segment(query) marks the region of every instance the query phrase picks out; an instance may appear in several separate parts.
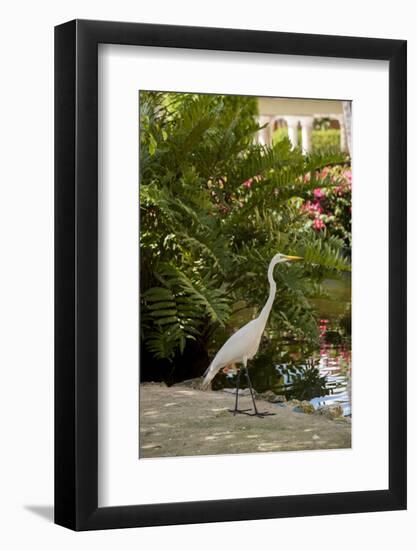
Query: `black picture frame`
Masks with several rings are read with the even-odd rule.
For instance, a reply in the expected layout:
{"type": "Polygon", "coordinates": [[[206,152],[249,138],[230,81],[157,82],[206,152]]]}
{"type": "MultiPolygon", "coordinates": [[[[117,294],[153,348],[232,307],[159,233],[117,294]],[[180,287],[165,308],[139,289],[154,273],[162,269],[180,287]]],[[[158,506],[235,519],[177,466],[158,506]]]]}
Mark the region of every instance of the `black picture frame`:
{"type": "Polygon", "coordinates": [[[76,530],[86,530],[287,517],[406,509],[406,112],[406,40],[395,40],[211,28],[205,28],[97,21],[75,20],[55,27],[55,432],[55,523],[76,530]],[[389,489],[327,494],[315,494],[113,507],[98,507],[98,313],[98,70],[98,45],[107,43],[212,50],[231,51],[380,60],[389,61],[389,489]]]}

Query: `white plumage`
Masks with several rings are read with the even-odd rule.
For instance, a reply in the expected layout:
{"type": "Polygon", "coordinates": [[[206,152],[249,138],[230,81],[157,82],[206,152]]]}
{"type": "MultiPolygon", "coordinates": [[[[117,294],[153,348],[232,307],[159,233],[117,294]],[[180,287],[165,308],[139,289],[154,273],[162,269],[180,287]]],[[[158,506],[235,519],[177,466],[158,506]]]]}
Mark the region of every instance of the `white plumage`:
{"type": "Polygon", "coordinates": [[[242,362],[246,366],[247,360],[253,358],[257,352],[263,331],[259,325],[259,317],[245,325],[236,332],[225,342],[216,355],[205,373],[205,377],[202,384],[203,388],[207,387],[219,371],[223,368],[229,365],[242,362]]]}
{"type": "Polygon", "coordinates": [[[256,354],[275,298],[276,290],[276,284],[273,278],[273,271],[276,264],[302,259],[296,256],[289,256],[279,253],[272,258],[269,265],[268,272],[268,278],[270,286],[270,291],[268,299],[259,316],[242,327],[227,340],[219,350],[205,373],[202,387],[206,388],[210,383],[219,371],[229,365],[236,363],[242,363],[245,368],[247,365],[247,361],[253,358],[256,354]]]}

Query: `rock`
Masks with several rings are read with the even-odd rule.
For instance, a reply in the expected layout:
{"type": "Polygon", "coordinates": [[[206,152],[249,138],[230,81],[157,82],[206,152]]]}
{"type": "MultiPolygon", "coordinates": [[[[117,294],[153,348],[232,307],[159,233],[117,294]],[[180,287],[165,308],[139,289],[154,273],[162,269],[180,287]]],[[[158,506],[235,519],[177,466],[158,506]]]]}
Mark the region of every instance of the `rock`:
{"type": "Polygon", "coordinates": [[[275,396],[274,392],[270,391],[272,390],[268,390],[264,392],[260,394],[259,393],[259,398],[266,401],[271,401],[275,396]]]}
{"type": "Polygon", "coordinates": [[[276,395],[273,391],[269,390],[268,391],[261,393],[258,397],[263,400],[273,403],[282,403],[286,402],[286,400],[285,396],[281,395],[276,395]]]}
{"type": "Polygon", "coordinates": [[[316,411],[314,407],[310,402],[306,401],[302,401],[292,409],[295,412],[307,414],[312,414],[316,411]]]}
{"type": "Polygon", "coordinates": [[[343,416],[343,410],[342,406],[338,404],[333,404],[335,405],[326,405],[321,407],[315,411],[315,414],[317,414],[327,417],[325,418],[334,419],[339,418],[343,416]]]}
{"type": "Polygon", "coordinates": [[[315,411],[315,409],[313,405],[308,401],[302,401],[299,406],[304,413],[309,414],[313,414],[315,411]]]}
{"type": "Polygon", "coordinates": [[[301,412],[305,414],[313,414],[316,410],[312,404],[308,401],[298,401],[298,399],[293,399],[291,402],[291,407],[294,403],[295,405],[296,406],[292,408],[293,412],[301,412]]]}

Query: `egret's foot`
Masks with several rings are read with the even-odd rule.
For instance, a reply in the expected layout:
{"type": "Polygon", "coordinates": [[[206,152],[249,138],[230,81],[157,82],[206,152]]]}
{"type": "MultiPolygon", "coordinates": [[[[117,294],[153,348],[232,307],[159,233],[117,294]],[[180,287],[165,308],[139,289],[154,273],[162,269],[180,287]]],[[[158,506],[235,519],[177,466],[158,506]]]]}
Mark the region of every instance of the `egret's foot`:
{"type": "Polygon", "coordinates": [[[255,416],[261,418],[268,416],[271,416],[276,414],[277,413],[268,412],[270,411],[260,412],[257,411],[252,414],[251,415],[251,416],[255,416]]]}
{"type": "Polygon", "coordinates": [[[244,414],[249,415],[248,411],[252,410],[250,408],[248,409],[229,409],[228,411],[232,413],[233,415],[240,414],[244,414]]]}

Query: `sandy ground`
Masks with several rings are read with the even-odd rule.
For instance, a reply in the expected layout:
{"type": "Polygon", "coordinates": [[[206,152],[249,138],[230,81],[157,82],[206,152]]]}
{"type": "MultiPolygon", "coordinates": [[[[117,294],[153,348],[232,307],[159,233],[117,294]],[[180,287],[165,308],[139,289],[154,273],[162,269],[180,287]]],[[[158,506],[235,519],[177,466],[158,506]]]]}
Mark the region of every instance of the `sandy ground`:
{"type": "MultiPolygon", "coordinates": [[[[303,450],[349,448],[351,444],[351,424],[344,419],[333,420],[317,415],[294,412],[291,407],[283,407],[261,400],[256,401],[259,412],[269,411],[276,414],[261,418],[240,414],[235,416],[228,411],[234,407],[234,396],[229,393],[206,391],[180,386],[167,387],[156,383],[149,383],[140,385],[140,458],[171,456],[184,456],[303,450]]],[[[239,408],[246,409],[252,406],[250,397],[239,397],[239,408]]]]}

